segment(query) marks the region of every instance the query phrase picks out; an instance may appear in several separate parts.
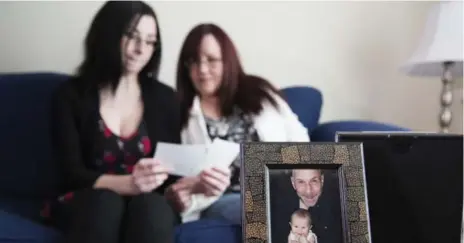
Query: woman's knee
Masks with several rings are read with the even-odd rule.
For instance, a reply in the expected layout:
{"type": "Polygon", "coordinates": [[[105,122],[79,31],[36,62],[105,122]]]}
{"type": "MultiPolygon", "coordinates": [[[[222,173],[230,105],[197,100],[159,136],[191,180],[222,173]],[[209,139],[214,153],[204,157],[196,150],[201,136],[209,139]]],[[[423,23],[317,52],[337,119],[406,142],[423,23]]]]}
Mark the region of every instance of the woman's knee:
{"type": "Polygon", "coordinates": [[[65,231],[67,232],[67,241],[72,242],[87,242],[91,243],[96,242],[117,242],[118,238],[119,230],[124,214],[125,205],[124,198],[118,194],[109,190],[91,189],[76,192],[71,205],[71,215],[69,225],[65,231]]]}
{"type": "Polygon", "coordinates": [[[81,195],[85,195],[87,197],[98,198],[101,200],[105,200],[118,198],[122,198],[123,197],[119,194],[111,190],[102,188],[89,188],[76,192],[77,196],[81,195]]]}
{"type": "Polygon", "coordinates": [[[146,193],[137,195],[132,197],[129,202],[128,207],[130,209],[143,209],[143,210],[147,209],[150,211],[154,210],[155,211],[164,211],[169,214],[172,212],[172,208],[169,203],[167,199],[162,195],[156,192],[152,192],[154,193],[146,193]]]}
{"type": "Polygon", "coordinates": [[[104,211],[113,211],[117,212],[121,211],[124,207],[124,198],[116,192],[106,189],[88,189],[75,193],[74,202],[75,206],[80,209],[100,209],[104,211]]]}
{"type": "Polygon", "coordinates": [[[158,220],[164,223],[161,225],[171,225],[170,222],[174,225],[176,222],[177,217],[175,212],[165,197],[158,193],[154,192],[152,193],[146,193],[135,196],[131,198],[128,204],[127,210],[133,215],[137,215],[137,217],[147,217],[147,221],[154,221],[158,220]]]}
{"type": "Polygon", "coordinates": [[[132,197],[128,203],[125,224],[125,242],[170,242],[174,242],[174,228],[178,221],[176,215],[166,199],[161,195],[157,193],[151,193],[147,194],[143,194],[132,197]]]}
{"type": "Polygon", "coordinates": [[[76,193],[73,200],[72,205],[72,217],[77,218],[81,221],[119,220],[121,219],[124,212],[125,205],[124,198],[120,195],[115,192],[109,190],[103,189],[88,189],[76,193]]]}

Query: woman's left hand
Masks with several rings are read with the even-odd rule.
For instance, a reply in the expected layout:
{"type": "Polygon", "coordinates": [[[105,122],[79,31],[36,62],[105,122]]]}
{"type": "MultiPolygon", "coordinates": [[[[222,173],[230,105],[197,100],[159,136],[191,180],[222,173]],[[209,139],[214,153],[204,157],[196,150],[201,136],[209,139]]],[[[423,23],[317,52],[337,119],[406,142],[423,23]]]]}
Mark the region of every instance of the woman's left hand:
{"type": "Polygon", "coordinates": [[[169,170],[162,165],[160,161],[150,158],[143,158],[138,161],[134,167],[132,174],[134,184],[135,184],[142,193],[146,193],[150,192],[154,190],[164,183],[167,179],[169,175],[168,174],[169,170]]]}
{"type": "Polygon", "coordinates": [[[199,180],[197,177],[185,177],[168,187],[165,193],[166,198],[171,201],[175,209],[179,212],[184,212],[191,204],[192,189],[198,184],[199,180]]]}
{"type": "Polygon", "coordinates": [[[207,196],[217,196],[222,194],[227,188],[230,184],[230,179],[231,173],[230,169],[210,168],[212,169],[207,169],[202,171],[199,175],[200,180],[197,185],[201,187],[201,192],[207,196]]]}

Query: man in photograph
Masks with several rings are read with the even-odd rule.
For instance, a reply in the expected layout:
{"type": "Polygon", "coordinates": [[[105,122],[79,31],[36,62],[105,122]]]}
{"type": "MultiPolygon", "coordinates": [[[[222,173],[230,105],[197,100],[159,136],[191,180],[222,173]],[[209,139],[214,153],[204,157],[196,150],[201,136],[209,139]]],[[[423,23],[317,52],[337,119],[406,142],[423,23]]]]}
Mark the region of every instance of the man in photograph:
{"type": "Polygon", "coordinates": [[[288,222],[281,222],[299,208],[308,210],[311,215],[313,223],[313,232],[317,235],[318,243],[343,243],[342,220],[339,188],[336,170],[329,170],[324,173],[319,169],[292,169],[290,176],[286,175],[278,179],[273,179],[271,183],[271,235],[272,243],[287,243],[288,234],[289,229],[288,222]]]}

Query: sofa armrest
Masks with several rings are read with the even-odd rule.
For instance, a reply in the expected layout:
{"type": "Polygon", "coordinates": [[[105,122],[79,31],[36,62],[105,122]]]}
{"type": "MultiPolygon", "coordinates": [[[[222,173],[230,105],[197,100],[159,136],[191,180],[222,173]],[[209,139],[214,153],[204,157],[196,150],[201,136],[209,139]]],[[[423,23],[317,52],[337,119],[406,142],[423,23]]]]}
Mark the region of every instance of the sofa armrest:
{"type": "Polygon", "coordinates": [[[319,124],[315,129],[311,131],[311,141],[334,142],[337,132],[350,132],[373,131],[410,131],[410,129],[391,124],[370,121],[352,120],[348,120],[346,121],[333,121],[319,124]]]}

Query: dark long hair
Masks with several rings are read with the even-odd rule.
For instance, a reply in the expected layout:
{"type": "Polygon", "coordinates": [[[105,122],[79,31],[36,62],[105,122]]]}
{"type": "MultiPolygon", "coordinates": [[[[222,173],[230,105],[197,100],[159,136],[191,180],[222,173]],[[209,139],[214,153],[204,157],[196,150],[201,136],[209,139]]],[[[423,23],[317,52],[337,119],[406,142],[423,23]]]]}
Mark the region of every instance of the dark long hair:
{"type": "Polygon", "coordinates": [[[247,114],[257,114],[263,109],[263,100],[267,100],[277,108],[276,102],[271,93],[272,92],[280,96],[279,91],[271,84],[266,80],[260,77],[246,74],[243,69],[237,52],[235,47],[229,36],[217,25],[208,23],[198,25],[189,32],[182,46],[177,66],[177,71],[176,84],[180,100],[181,108],[181,122],[183,127],[189,119],[189,114],[194,98],[197,94],[190,76],[189,68],[186,64],[193,60],[198,60],[199,56],[199,47],[204,36],[210,34],[214,36],[218,42],[221,48],[223,64],[223,76],[221,84],[218,90],[218,97],[223,117],[230,115],[233,111],[235,105],[247,114]]]}
{"type": "Polygon", "coordinates": [[[121,43],[122,37],[129,32],[135,27],[142,16],[147,15],[155,19],[157,31],[157,41],[154,52],[150,60],[144,68],[139,72],[139,77],[150,77],[157,79],[159,70],[161,55],[161,39],[158,19],[153,9],[145,3],[140,1],[107,1],[95,16],[85,39],[85,47],[84,60],[78,69],[77,75],[84,82],[93,86],[96,85],[98,88],[109,87],[114,91],[119,83],[119,79],[123,70],[121,43]]]}

